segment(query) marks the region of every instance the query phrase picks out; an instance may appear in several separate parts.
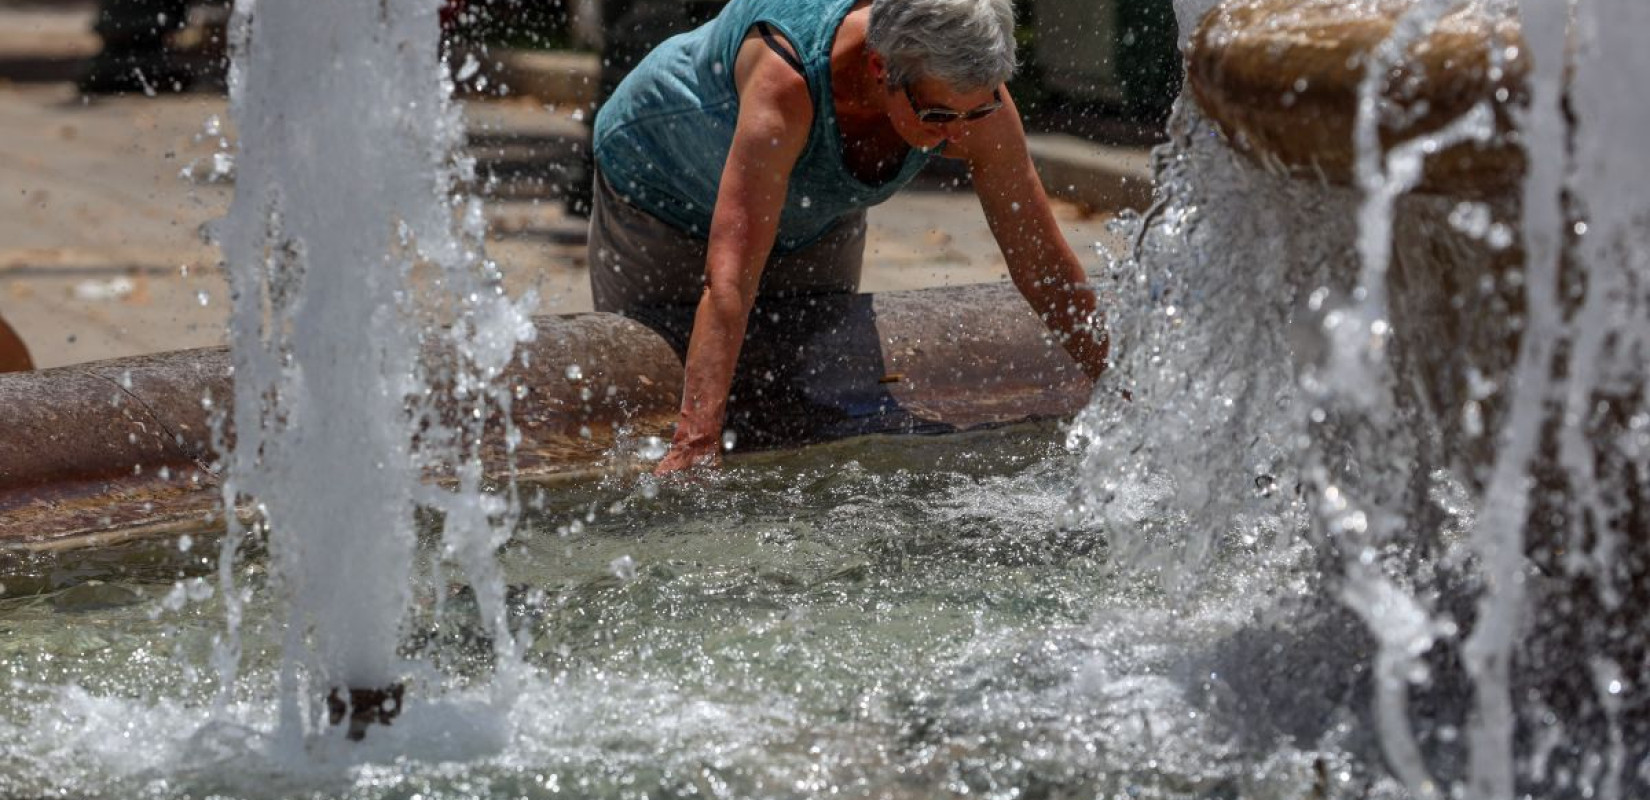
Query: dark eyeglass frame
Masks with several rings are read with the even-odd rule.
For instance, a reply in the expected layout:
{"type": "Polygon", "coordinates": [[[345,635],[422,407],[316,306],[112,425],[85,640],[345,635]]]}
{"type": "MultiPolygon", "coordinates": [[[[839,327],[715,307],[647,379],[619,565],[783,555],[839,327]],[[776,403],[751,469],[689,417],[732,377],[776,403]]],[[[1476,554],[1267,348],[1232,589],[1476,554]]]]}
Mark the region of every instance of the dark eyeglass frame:
{"type": "Polygon", "coordinates": [[[902,88],[910,106],[919,122],[925,124],[947,124],[957,122],[972,122],[990,115],[1003,107],[1004,103],[999,89],[993,89],[993,100],[973,109],[962,111],[944,107],[920,108],[908,84],[902,88]]]}

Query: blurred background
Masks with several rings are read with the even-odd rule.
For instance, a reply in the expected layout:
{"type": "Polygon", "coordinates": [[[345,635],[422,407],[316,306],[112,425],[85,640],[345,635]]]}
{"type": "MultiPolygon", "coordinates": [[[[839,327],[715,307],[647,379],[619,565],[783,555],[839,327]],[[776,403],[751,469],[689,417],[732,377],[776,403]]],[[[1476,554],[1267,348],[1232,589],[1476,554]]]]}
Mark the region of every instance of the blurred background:
{"type": "MultiPolygon", "coordinates": [[[[208,225],[226,211],[234,187],[234,131],[225,96],[229,3],[214,0],[0,0],[0,370],[49,367],[161,351],[223,344],[228,291],[208,225]]],[[[588,126],[603,98],[655,44],[716,14],[721,0],[449,0],[442,13],[444,46],[466,119],[468,153],[477,160],[476,180],[465,188],[486,200],[489,254],[503,266],[512,291],[537,288],[543,314],[590,310],[584,252],[589,189],[588,126]]],[[[1151,202],[1147,150],[1157,142],[1182,77],[1171,0],[1019,0],[1022,69],[1011,86],[1032,135],[1032,150],[1069,239],[1080,252],[1106,239],[1109,215],[1151,202]]],[[[872,213],[864,291],[1005,280],[1006,271],[959,165],[941,162],[907,191],[872,213]]]]}

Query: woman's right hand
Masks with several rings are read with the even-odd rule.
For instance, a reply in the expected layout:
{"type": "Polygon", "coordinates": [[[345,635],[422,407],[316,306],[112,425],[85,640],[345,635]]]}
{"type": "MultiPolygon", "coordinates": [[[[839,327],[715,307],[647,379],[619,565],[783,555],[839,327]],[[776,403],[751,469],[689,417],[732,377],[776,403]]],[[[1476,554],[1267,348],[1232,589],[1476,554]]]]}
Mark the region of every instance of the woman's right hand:
{"type": "Polygon", "coordinates": [[[720,466],[720,454],[716,437],[676,437],[665,457],[654,467],[653,474],[659,478],[676,473],[702,468],[716,468],[720,466]]]}

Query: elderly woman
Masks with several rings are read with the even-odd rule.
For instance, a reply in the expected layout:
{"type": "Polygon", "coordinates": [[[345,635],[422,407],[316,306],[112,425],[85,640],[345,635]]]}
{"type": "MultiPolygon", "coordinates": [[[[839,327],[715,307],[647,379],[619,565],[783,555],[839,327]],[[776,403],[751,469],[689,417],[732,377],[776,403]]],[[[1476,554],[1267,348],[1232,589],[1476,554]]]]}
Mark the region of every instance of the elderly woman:
{"type": "Polygon", "coordinates": [[[1026,147],[1023,125],[1004,84],[1016,67],[1011,0],[734,0],[706,25],[668,40],[643,60],[600,111],[593,134],[597,173],[590,243],[595,308],[627,314],[673,335],[663,310],[696,306],[685,340],[685,394],[671,449],[655,471],[662,474],[717,461],[730,386],[751,310],[759,297],[857,291],[865,238],[865,209],[890,197],[937,155],[965,160],[991,230],[1005,256],[1013,282],[1092,380],[1106,365],[1106,339],[1079,261],[1060,233],[1026,147]]]}

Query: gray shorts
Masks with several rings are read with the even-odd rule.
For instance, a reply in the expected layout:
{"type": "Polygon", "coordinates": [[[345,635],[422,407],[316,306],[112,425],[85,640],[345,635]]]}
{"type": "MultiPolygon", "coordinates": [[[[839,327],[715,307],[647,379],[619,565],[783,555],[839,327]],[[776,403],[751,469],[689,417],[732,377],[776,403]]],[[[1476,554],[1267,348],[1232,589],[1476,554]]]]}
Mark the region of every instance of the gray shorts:
{"type": "MultiPolygon", "coordinates": [[[[628,203],[597,170],[589,240],[589,264],[594,309],[600,311],[618,312],[648,325],[663,334],[679,352],[685,352],[694,314],[703,293],[707,241],[692,236],[628,203]]],[[[765,299],[858,292],[866,237],[866,216],[863,209],[844,218],[818,240],[793,253],[772,255],[764,268],[758,291],[758,305],[765,299]]]]}

